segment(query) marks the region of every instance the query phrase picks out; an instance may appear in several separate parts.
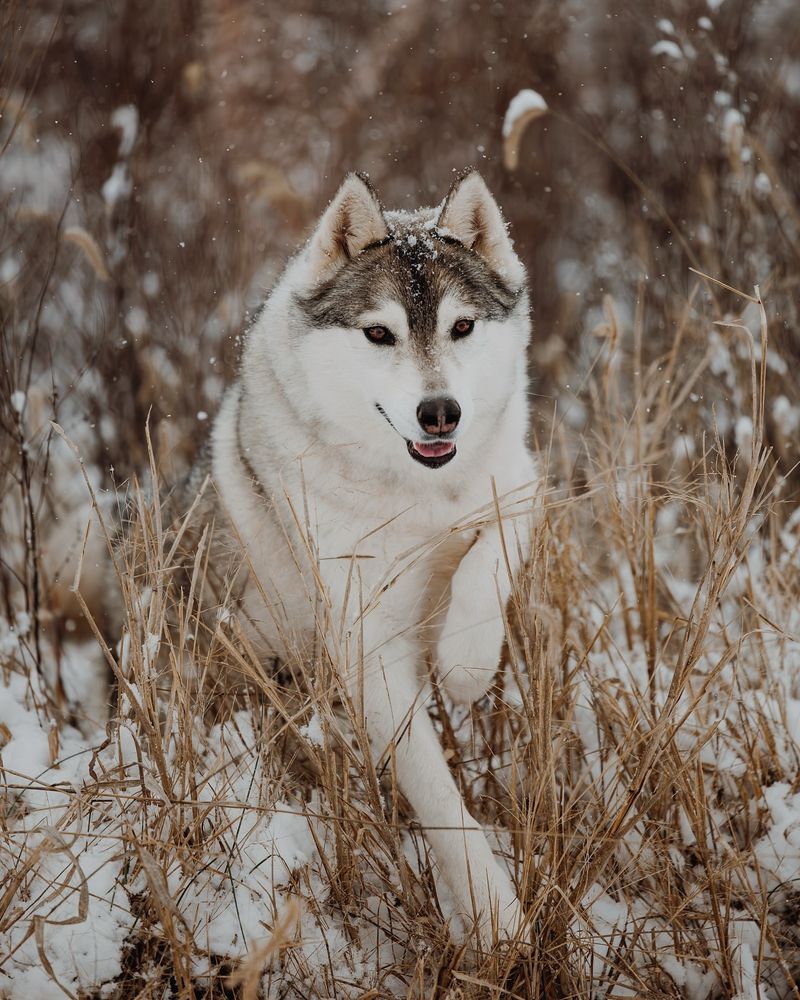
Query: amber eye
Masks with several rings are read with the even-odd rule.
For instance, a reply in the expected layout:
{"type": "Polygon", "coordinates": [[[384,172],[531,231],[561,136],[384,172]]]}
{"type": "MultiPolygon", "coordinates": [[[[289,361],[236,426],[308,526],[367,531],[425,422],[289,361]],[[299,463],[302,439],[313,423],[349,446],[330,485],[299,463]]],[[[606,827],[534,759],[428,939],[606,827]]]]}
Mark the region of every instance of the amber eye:
{"type": "Polygon", "coordinates": [[[455,323],[452,329],[451,334],[454,339],[457,339],[468,336],[474,329],[475,321],[471,320],[461,319],[455,323]]]}
{"type": "Polygon", "coordinates": [[[368,340],[372,343],[385,346],[389,346],[395,344],[395,337],[388,329],[382,326],[372,326],[374,327],[365,328],[363,332],[368,340]]]}

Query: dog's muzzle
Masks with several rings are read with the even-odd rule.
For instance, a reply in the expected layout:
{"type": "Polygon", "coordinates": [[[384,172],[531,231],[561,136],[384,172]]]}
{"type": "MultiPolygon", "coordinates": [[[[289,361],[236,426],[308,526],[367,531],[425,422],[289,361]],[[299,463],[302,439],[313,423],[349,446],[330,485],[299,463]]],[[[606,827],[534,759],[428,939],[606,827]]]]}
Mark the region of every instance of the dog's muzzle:
{"type": "MultiPolygon", "coordinates": [[[[454,399],[442,398],[422,401],[417,409],[417,418],[421,428],[425,433],[425,440],[415,441],[405,438],[407,449],[412,459],[429,468],[439,468],[445,465],[455,457],[457,450],[455,442],[450,436],[455,430],[461,415],[460,405],[454,399]]],[[[392,428],[399,433],[381,404],[375,403],[376,408],[392,428]]]]}
{"type": "Polygon", "coordinates": [[[438,397],[424,400],[418,405],[416,413],[418,422],[425,435],[425,439],[421,441],[407,441],[408,452],[414,459],[431,468],[439,468],[451,460],[456,455],[456,446],[451,436],[455,431],[461,417],[461,409],[459,403],[451,397],[438,397]]]}

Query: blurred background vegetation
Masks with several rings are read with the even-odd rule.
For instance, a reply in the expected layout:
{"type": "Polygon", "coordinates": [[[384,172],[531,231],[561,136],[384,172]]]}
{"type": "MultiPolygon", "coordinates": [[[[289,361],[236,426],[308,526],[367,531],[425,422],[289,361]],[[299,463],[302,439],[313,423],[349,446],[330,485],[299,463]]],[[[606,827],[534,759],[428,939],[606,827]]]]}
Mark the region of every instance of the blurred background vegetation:
{"type": "MultiPolygon", "coordinates": [[[[604,296],[612,295],[627,350],[638,311],[646,360],[656,359],[688,323],[684,356],[692,372],[716,336],[720,348],[690,401],[699,419],[685,422],[735,439],[735,421],[749,386],[749,363],[727,348],[726,333],[712,322],[739,317],[746,302],[690,272],[691,266],[750,294],[759,282],[780,354],[800,360],[797,333],[800,159],[800,20],[794,0],[688,0],[527,2],[306,0],[296,3],[219,0],[12,3],[0,12],[0,310],[4,396],[35,386],[44,410],[71,430],[106,486],[112,464],[117,482],[143,467],[146,416],[175,472],[185,468],[201,441],[235,361],[250,313],[349,169],[366,170],[388,207],[439,202],[457,170],[475,164],[496,193],[529,269],[535,328],[531,360],[538,432],[545,437],[558,400],[572,429],[582,430],[581,392],[596,349],[604,296]],[[502,165],[502,119],[511,98],[527,86],[541,92],[552,110],[527,129],[513,173],[502,165]]],[[[767,415],[770,436],[786,473],[795,465],[798,415],[791,406],[767,415]]],[[[778,359],[769,371],[771,395],[797,402],[797,375],[778,359]]],[[[13,442],[15,412],[8,406],[1,419],[13,442]]]]}

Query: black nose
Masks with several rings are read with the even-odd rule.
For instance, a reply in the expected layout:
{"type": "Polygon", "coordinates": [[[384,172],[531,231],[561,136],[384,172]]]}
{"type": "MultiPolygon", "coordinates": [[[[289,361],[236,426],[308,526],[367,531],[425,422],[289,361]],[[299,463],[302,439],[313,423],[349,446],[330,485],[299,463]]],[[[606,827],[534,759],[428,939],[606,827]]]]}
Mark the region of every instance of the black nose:
{"type": "Polygon", "coordinates": [[[441,435],[448,434],[455,430],[461,415],[461,408],[456,400],[448,397],[423,400],[416,409],[419,424],[426,433],[433,435],[441,435]]]}

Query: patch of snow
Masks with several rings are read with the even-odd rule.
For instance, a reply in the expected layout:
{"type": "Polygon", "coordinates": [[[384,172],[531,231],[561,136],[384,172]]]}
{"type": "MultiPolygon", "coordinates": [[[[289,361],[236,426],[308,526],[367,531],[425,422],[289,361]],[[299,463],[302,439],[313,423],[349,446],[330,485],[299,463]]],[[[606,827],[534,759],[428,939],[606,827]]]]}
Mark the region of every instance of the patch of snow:
{"type": "Polygon", "coordinates": [[[800,99],[800,61],[790,61],[785,67],[783,74],[783,89],[787,96],[794,99],[800,99]]]}
{"type": "Polygon", "coordinates": [[[132,151],[137,135],[139,118],[137,109],[133,104],[117,107],[112,114],[110,119],[112,126],[121,132],[120,144],[118,154],[122,158],[127,158],[132,151]]]}
{"type": "MultiPolygon", "coordinates": [[[[40,863],[30,889],[33,894],[45,896],[55,887],[60,897],[43,918],[42,951],[51,964],[55,978],[74,993],[89,991],[99,982],[110,981],[121,972],[122,964],[122,946],[135,919],[131,913],[126,893],[119,887],[120,867],[117,844],[91,841],[84,846],[70,847],[58,837],[40,863]]],[[[12,997],[53,997],[61,995],[43,969],[35,934],[28,935],[28,921],[20,920],[13,924],[8,936],[9,952],[14,955],[5,975],[0,974],[0,990],[8,986],[12,997]]]]}
{"type": "Polygon", "coordinates": [[[731,107],[726,110],[722,120],[722,138],[730,145],[740,142],[743,134],[744,126],[744,117],[738,109],[731,107]]]}
{"type": "Polygon", "coordinates": [[[743,455],[748,454],[751,450],[753,438],[753,427],[752,420],[748,417],[744,416],[740,416],[736,421],[734,428],[735,441],[739,450],[743,455]]]}
{"type": "Polygon", "coordinates": [[[11,395],[10,400],[12,407],[16,413],[21,414],[26,406],[27,396],[25,392],[21,390],[14,390],[11,395]]]}
{"type": "Polygon", "coordinates": [[[678,44],[672,41],[663,39],[659,41],[652,46],[650,50],[651,54],[656,56],[660,55],[664,55],[677,60],[683,60],[685,56],[684,52],[678,44]]]}
{"type": "Polygon", "coordinates": [[[518,120],[530,112],[537,111],[543,113],[548,110],[548,106],[541,94],[531,89],[522,89],[510,102],[505,115],[502,130],[503,137],[507,138],[511,133],[518,120]]]}
{"type": "Polygon", "coordinates": [[[8,284],[16,278],[21,269],[21,264],[18,256],[14,254],[10,254],[5,257],[0,265],[0,281],[4,284],[8,284]]]}
{"type": "Polygon", "coordinates": [[[160,647],[161,639],[160,634],[149,632],[146,637],[145,641],[142,646],[142,655],[145,663],[148,669],[152,667],[156,659],[160,647]]]}
{"type": "Polygon", "coordinates": [[[0,721],[12,736],[3,749],[4,761],[13,761],[14,771],[29,777],[29,785],[18,793],[27,806],[13,826],[15,843],[24,854],[44,848],[38,862],[22,888],[28,900],[45,900],[49,905],[37,913],[37,902],[26,906],[28,915],[13,921],[5,940],[12,959],[0,975],[0,992],[8,988],[15,997],[31,996],[33,987],[42,998],[56,995],[52,979],[44,972],[35,936],[29,933],[33,916],[42,921],[42,951],[49,960],[56,978],[75,992],[91,989],[97,982],[110,980],[121,971],[122,945],[134,921],[126,894],[119,884],[121,865],[117,842],[88,837],[62,839],[57,830],[59,819],[71,805],[71,797],[64,792],[79,785],[90,748],[68,727],[60,731],[61,759],[51,764],[50,723],[28,707],[28,685],[23,677],[13,674],[0,690],[0,721]],[[51,782],[57,786],[50,792],[46,786],[51,782]]]}
{"type": "Polygon", "coordinates": [[[793,405],[785,395],[779,395],[772,403],[772,416],[781,434],[788,439],[795,437],[800,429],[800,406],[793,405]]]}
{"type": "Polygon", "coordinates": [[[316,709],[312,714],[307,723],[299,729],[300,735],[313,745],[321,748],[325,746],[324,733],[321,719],[316,709]]]}
{"type": "Polygon", "coordinates": [[[101,190],[103,199],[109,208],[113,208],[117,203],[126,199],[130,196],[132,189],[132,183],[128,168],[126,163],[119,162],[114,167],[110,176],[103,185],[101,190]]]}
{"type": "Polygon", "coordinates": [[[125,317],[125,328],[134,336],[140,336],[145,333],[148,327],[148,320],[146,312],[140,306],[133,306],[128,311],[125,317]]]}
{"type": "Polygon", "coordinates": [[[696,453],[696,449],[694,439],[689,434],[678,434],[673,443],[672,452],[676,460],[681,461],[691,461],[694,457],[696,453]]]}
{"type": "MultiPolygon", "coordinates": [[[[72,175],[71,148],[51,134],[36,140],[35,149],[29,151],[24,144],[20,130],[17,137],[3,154],[3,166],[0,172],[0,192],[8,197],[11,205],[23,206],[37,212],[62,211],[69,198],[70,180],[72,175]]],[[[68,226],[74,217],[69,210],[64,221],[68,226]]]]}
{"type": "Polygon", "coordinates": [[[772,184],[767,174],[762,171],[757,174],[754,180],[754,189],[757,194],[761,196],[766,196],[770,194],[772,190],[772,184]]]}
{"type": "Polygon", "coordinates": [[[29,615],[20,612],[15,618],[14,622],[10,624],[4,617],[0,616],[0,665],[11,658],[17,651],[19,640],[25,637],[29,629],[29,615]]]}
{"type": "Polygon", "coordinates": [[[155,297],[158,293],[160,289],[160,279],[158,273],[149,270],[143,277],[142,282],[142,288],[146,297],[151,298],[155,297]]]}

